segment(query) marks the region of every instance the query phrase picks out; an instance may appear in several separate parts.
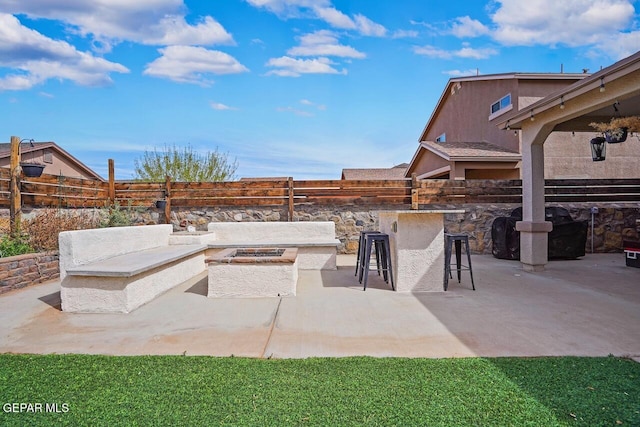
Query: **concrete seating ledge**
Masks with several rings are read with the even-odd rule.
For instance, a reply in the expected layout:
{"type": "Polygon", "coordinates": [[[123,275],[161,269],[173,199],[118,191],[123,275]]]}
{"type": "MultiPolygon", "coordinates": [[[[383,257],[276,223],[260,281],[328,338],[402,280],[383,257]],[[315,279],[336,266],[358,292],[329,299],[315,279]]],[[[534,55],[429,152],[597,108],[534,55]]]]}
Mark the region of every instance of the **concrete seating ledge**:
{"type": "Polygon", "coordinates": [[[121,227],[63,232],[59,234],[60,252],[60,271],[62,310],[69,312],[96,313],[127,313],[153,299],[163,293],[205,271],[205,258],[206,244],[197,242],[194,238],[171,236],[173,225],[151,225],[149,226],[121,227]]]}
{"type": "Polygon", "coordinates": [[[301,221],[299,222],[213,222],[208,224],[208,231],[214,233],[215,238],[207,242],[209,256],[227,248],[261,248],[265,247],[298,248],[298,268],[304,270],[336,270],[336,263],[337,247],[342,243],[335,236],[335,223],[331,221],[301,221]]]}
{"type": "Polygon", "coordinates": [[[205,251],[206,245],[176,245],[172,246],[154,248],[139,252],[125,254],[67,269],[67,275],[75,276],[129,277],[132,277],[154,269],[205,251]]]}

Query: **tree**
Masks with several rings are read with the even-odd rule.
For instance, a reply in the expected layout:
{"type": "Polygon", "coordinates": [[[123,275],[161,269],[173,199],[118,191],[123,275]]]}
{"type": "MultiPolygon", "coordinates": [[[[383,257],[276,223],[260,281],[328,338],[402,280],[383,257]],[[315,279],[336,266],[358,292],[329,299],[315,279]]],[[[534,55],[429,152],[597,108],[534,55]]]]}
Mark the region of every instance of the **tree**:
{"type": "Polygon", "coordinates": [[[146,151],[141,159],[134,160],[135,179],[150,181],[164,181],[165,177],[170,176],[174,181],[196,182],[233,180],[238,166],[236,160],[229,161],[227,153],[220,153],[217,148],[213,152],[209,151],[204,154],[197,153],[190,145],[183,148],[165,145],[164,150],[159,152],[155,147],[152,151],[146,151]]]}

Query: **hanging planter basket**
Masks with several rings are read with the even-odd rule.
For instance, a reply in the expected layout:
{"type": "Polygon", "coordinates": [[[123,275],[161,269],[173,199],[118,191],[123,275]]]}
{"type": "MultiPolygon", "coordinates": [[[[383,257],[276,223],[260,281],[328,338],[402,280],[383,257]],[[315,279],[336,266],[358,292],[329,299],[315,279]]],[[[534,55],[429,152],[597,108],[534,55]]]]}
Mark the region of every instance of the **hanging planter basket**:
{"type": "Polygon", "coordinates": [[[608,130],[604,132],[604,136],[608,144],[609,143],[620,143],[626,141],[628,132],[628,128],[622,127],[623,128],[618,128],[614,130],[608,130]]]}
{"type": "Polygon", "coordinates": [[[626,141],[628,133],[640,132],[640,116],[627,116],[625,117],[613,117],[610,122],[595,122],[588,124],[592,127],[603,134],[607,143],[620,143],[626,141]]]}
{"type": "Polygon", "coordinates": [[[30,163],[21,163],[21,167],[24,175],[27,177],[40,177],[42,174],[45,167],[46,166],[42,164],[30,163]]]}

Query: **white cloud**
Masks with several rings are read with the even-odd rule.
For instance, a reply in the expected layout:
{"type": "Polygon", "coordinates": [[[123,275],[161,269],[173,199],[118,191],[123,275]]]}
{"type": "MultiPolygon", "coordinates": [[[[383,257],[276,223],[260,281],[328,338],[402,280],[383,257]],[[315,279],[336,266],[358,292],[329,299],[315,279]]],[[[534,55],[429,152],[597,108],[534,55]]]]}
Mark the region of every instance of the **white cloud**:
{"type": "Polygon", "coordinates": [[[467,44],[463,44],[463,48],[456,50],[444,50],[430,45],[420,46],[415,46],[413,49],[414,53],[434,58],[443,59],[464,58],[481,59],[485,59],[497,54],[499,52],[492,48],[487,48],[477,49],[469,47],[467,44]]]}
{"type": "Polygon", "coordinates": [[[417,31],[413,30],[398,30],[394,31],[391,37],[394,39],[405,38],[414,38],[418,37],[419,33],[417,31]]]}
{"type": "Polygon", "coordinates": [[[356,29],[356,23],[349,17],[336,9],[332,7],[321,7],[313,9],[318,17],[331,25],[332,27],[342,29],[356,29]]]}
{"type": "Polygon", "coordinates": [[[484,48],[478,49],[472,48],[468,46],[464,46],[458,50],[453,52],[454,56],[462,58],[483,59],[489,58],[491,56],[498,54],[498,51],[492,48],[484,48]]]}
{"type": "Polygon", "coordinates": [[[596,45],[596,49],[606,56],[616,60],[624,58],[640,51],[640,31],[633,31],[626,33],[619,33],[603,36],[596,45]]]}
{"type": "Polygon", "coordinates": [[[95,43],[96,51],[107,52],[113,44],[123,40],[152,45],[185,44],[198,45],[233,44],[233,37],[213,18],[208,15],[193,25],[186,22],[184,13],[186,9],[182,0],[97,0],[87,1],[79,0],[67,1],[33,0],[28,1],[0,0],[0,9],[13,14],[23,14],[31,18],[43,18],[61,21],[68,25],[68,30],[86,37],[91,36],[95,43]]]}
{"type": "Polygon", "coordinates": [[[27,90],[50,79],[70,80],[78,84],[88,86],[104,86],[113,82],[109,74],[113,72],[128,73],[128,69],[122,65],[96,57],[89,53],[81,52],[67,42],[54,40],[47,37],[36,31],[23,26],[16,17],[8,14],[0,14],[0,66],[11,68],[18,71],[14,74],[9,74],[0,80],[0,90],[27,90]]]}
{"type": "Polygon", "coordinates": [[[461,70],[456,70],[458,69],[454,70],[444,71],[443,74],[448,75],[452,77],[453,77],[474,76],[478,74],[478,70],[477,69],[461,70]]]}
{"type": "Polygon", "coordinates": [[[210,105],[214,110],[222,111],[229,110],[237,110],[239,109],[235,107],[231,107],[224,104],[223,103],[211,102],[210,105]]]}
{"type": "Polygon", "coordinates": [[[317,109],[322,111],[326,110],[326,106],[322,104],[317,104],[311,101],[306,99],[299,100],[301,104],[311,107],[315,107],[317,109]]]}
{"type": "Polygon", "coordinates": [[[313,117],[314,115],[310,112],[304,110],[298,109],[291,107],[279,107],[275,109],[277,110],[275,111],[282,112],[289,112],[299,116],[306,117],[313,117]]]}
{"type": "Polygon", "coordinates": [[[361,59],[367,56],[363,53],[350,46],[341,45],[333,32],[326,30],[322,30],[307,34],[300,37],[300,45],[287,50],[287,54],[293,56],[330,56],[354,58],[361,59]]]}
{"type": "Polygon", "coordinates": [[[360,14],[356,14],[351,17],[333,7],[330,0],[245,0],[254,7],[264,8],[275,14],[286,18],[293,17],[314,17],[324,21],[334,28],[346,30],[354,30],[365,36],[374,36],[381,37],[386,35],[387,29],[381,25],[360,14]]]}
{"type": "MultiPolygon", "coordinates": [[[[506,45],[550,45],[563,44],[571,47],[593,45],[604,47],[600,41],[604,40],[610,41],[612,34],[624,33],[629,27],[634,18],[635,11],[631,0],[575,0],[569,1],[547,0],[496,0],[497,7],[491,17],[496,27],[493,36],[497,41],[506,45]]],[[[640,40],[636,38],[635,50],[640,49],[640,40]]],[[[621,39],[625,39],[625,35],[620,34],[621,39]]]]}
{"type": "Polygon", "coordinates": [[[477,37],[483,35],[489,34],[490,29],[479,21],[472,19],[468,16],[458,17],[453,24],[451,29],[451,33],[457,37],[462,38],[473,37],[477,37]]]}
{"type": "Polygon", "coordinates": [[[206,79],[205,75],[212,74],[230,74],[246,72],[248,69],[231,56],[223,52],[192,46],[170,46],[158,50],[163,55],[147,65],[144,74],[156,77],[166,78],[177,82],[192,83],[208,86],[213,82],[206,79]]]}
{"type": "Polygon", "coordinates": [[[232,36],[224,29],[224,27],[210,16],[204,17],[200,22],[195,25],[189,25],[182,16],[177,16],[173,15],[162,19],[158,24],[151,27],[148,35],[144,35],[141,40],[144,44],[159,45],[201,45],[228,44],[233,42],[232,36]]]}
{"type": "Polygon", "coordinates": [[[329,6],[331,4],[330,0],[245,0],[251,5],[255,7],[261,7],[266,9],[273,13],[286,17],[297,16],[301,13],[300,9],[309,8],[317,8],[329,6]]]}
{"type": "Polygon", "coordinates": [[[387,33],[387,29],[383,26],[374,22],[362,15],[358,14],[354,16],[354,18],[358,31],[362,34],[368,36],[384,37],[387,33]]]}
{"type": "Polygon", "coordinates": [[[276,68],[266,74],[270,75],[272,74],[287,77],[298,77],[304,74],[347,74],[346,70],[339,71],[333,67],[334,63],[330,59],[323,57],[312,59],[298,59],[285,56],[278,58],[272,58],[265,65],[276,68]]]}

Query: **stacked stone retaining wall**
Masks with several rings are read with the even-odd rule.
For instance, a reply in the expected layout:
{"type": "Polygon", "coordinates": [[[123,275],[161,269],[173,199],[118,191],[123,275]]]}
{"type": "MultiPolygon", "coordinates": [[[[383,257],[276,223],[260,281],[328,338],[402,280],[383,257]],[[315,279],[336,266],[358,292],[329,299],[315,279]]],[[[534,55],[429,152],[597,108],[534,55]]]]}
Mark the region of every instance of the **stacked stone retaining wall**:
{"type": "MultiPolygon", "coordinates": [[[[640,240],[640,204],[554,204],[568,209],[574,220],[589,220],[587,253],[591,252],[591,244],[595,253],[611,253],[622,252],[622,240],[640,240]],[[598,206],[598,213],[593,216],[593,241],[591,222],[591,209],[598,206]]],[[[406,205],[392,206],[303,206],[296,206],[293,221],[333,221],[336,225],[336,236],[341,242],[337,253],[356,253],[360,231],[378,229],[378,210],[407,209],[406,205]]],[[[445,214],[445,229],[450,232],[463,232],[469,234],[471,250],[477,254],[492,254],[491,227],[495,218],[508,215],[519,205],[497,204],[474,205],[430,206],[430,208],[465,209],[465,214],[445,214]]],[[[208,222],[233,221],[287,221],[287,208],[214,208],[192,209],[177,208],[172,210],[171,222],[176,230],[186,230],[188,226],[193,226],[198,230],[206,230],[208,222]]],[[[31,283],[38,283],[57,278],[59,274],[57,254],[30,254],[16,257],[0,258],[0,293],[25,286],[31,283]]],[[[134,225],[165,223],[164,215],[156,209],[141,210],[134,209],[130,212],[134,225]]],[[[37,209],[30,214],[37,214],[37,209]]]]}
{"type": "Polygon", "coordinates": [[[0,294],[15,289],[55,279],[59,277],[59,258],[57,253],[38,253],[34,254],[27,254],[3,258],[0,258],[0,294]]]}
{"type": "MultiPolygon", "coordinates": [[[[640,204],[627,204],[623,205],[605,204],[600,205],[586,204],[553,204],[568,209],[573,219],[589,221],[587,244],[587,252],[591,252],[591,207],[598,206],[598,213],[593,216],[593,248],[596,253],[622,252],[622,240],[640,240],[640,204]]],[[[377,229],[378,223],[377,210],[407,209],[406,206],[350,206],[312,206],[296,206],[293,221],[333,221],[336,225],[336,236],[341,242],[338,253],[355,253],[357,247],[360,231],[377,229]]],[[[445,214],[445,229],[450,232],[464,232],[469,234],[472,252],[480,254],[492,254],[491,228],[495,218],[508,215],[519,205],[501,204],[470,205],[430,206],[430,208],[465,209],[465,214],[445,214]]],[[[171,221],[175,230],[182,230],[189,226],[194,226],[199,230],[206,230],[208,222],[223,221],[287,221],[287,209],[259,208],[244,209],[220,208],[200,209],[202,210],[173,209],[171,221]]],[[[135,222],[142,224],[164,220],[160,217],[152,218],[148,212],[139,214],[135,222]]]]}

